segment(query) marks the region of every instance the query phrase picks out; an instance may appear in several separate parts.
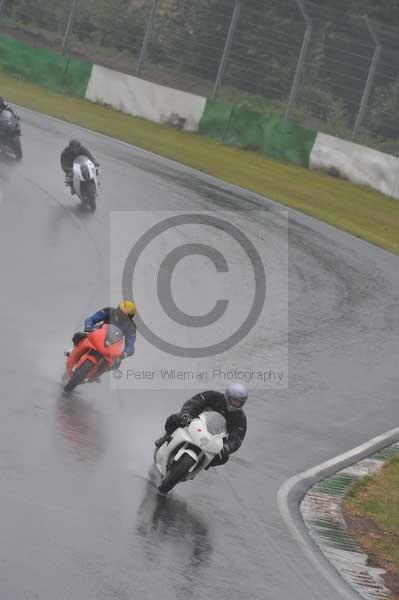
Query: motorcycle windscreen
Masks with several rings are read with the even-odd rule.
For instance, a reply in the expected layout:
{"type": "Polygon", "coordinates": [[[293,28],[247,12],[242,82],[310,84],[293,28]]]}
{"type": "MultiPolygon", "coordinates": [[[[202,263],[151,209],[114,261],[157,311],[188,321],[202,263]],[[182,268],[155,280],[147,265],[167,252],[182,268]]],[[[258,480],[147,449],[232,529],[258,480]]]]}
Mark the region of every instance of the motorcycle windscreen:
{"type": "Polygon", "coordinates": [[[90,161],[87,157],[82,154],[76,158],[75,159],[74,164],[79,166],[82,177],[85,181],[89,181],[90,178],[91,180],[90,165],[90,161]]]}
{"type": "Polygon", "coordinates": [[[213,435],[217,435],[219,434],[226,433],[226,421],[224,417],[220,413],[212,411],[202,413],[202,417],[204,417],[206,422],[206,426],[209,433],[213,435]]]}
{"type": "Polygon", "coordinates": [[[109,347],[119,342],[124,339],[124,336],[121,330],[116,326],[112,324],[110,324],[107,329],[107,333],[105,339],[105,346],[109,347]]]}
{"type": "Polygon", "coordinates": [[[88,164],[90,161],[88,157],[84,155],[80,155],[74,159],[74,163],[79,165],[80,166],[84,164],[88,164]]]}

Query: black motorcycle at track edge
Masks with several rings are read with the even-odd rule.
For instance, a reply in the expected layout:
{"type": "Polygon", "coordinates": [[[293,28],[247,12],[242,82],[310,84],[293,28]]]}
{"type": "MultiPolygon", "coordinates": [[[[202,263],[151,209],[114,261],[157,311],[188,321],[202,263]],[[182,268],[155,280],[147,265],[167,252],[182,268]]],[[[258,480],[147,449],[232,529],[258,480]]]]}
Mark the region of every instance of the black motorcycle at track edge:
{"type": "Polygon", "coordinates": [[[19,117],[9,110],[5,109],[0,114],[0,153],[4,154],[8,157],[20,161],[23,155],[21,143],[21,130],[19,117]]]}

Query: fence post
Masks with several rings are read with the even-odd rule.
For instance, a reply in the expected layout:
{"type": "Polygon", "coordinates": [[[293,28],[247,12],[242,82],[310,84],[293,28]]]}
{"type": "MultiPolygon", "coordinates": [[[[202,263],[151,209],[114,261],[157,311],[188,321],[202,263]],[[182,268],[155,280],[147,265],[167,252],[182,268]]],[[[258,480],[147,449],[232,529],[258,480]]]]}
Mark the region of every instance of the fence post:
{"type": "Polygon", "coordinates": [[[142,66],[146,56],[147,52],[148,45],[150,41],[156,17],[158,0],[152,0],[152,6],[151,11],[147,25],[144,38],[139,57],[137,68],[137,76],[139,76],[141,71],[142,66]]]}
{"type": "Polygon", "coordinates": [[[300,53],[298,60],[295,74],[291,89],[289,98],[285,114],[284,120],[288,120],[293,106],[295,102],[306,57],[312,33],[312,22],[306,11],[302,0],[295,0],[301,12],[306,24],[306,30],[304,36],[300,53]]]}
{"type": "Polygon", "coordinates": [[[68,21],[63,40],[62,51],[63,55],[67,54],[70,35],[73,27],[76,10],[77,6],[77,1],[79,0],[72,0],[72,4],[69,16],[68,21]]]}
{"type": "Polygon", "coordinates": [[[231,46],[239,16],[241,6],[240,4],[240,0],[235,0],[235,5],[226,40],[223,53],[219,67],[216,79],[214,86],[212,95],[212,99],[215,99],[217,94],[218,89],[222,81],[225,69],[231,46]]]}
{"type": "Polygon", "coordinates": [[[352,134],[352,141],[355,141],[364,118],[365,113],[375,76],[377,65],[381,54],[382,46],[371,26],[368,18],[365,14],[363,18],[366,24],[372,39],[375,44],[375,48],[372,60],[370,66],[367,79],[358,113],[352,134]]]}

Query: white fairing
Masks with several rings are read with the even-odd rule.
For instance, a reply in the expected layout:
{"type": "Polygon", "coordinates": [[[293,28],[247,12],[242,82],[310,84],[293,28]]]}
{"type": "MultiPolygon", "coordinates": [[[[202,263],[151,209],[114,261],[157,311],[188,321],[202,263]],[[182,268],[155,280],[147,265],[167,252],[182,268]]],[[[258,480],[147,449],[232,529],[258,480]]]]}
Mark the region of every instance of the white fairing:
{"type": "Polygon", "coordinates": [[[165,443],[155,452],[155,463],[157,468],[163,477],[166,475],[170,457],[173,452],[178,448],[172,459],[176,461],[185,453],[189,454],[197,463],[191,468],[191,478],[194,478],[199,471],[206,467],[223,448],[223,441],[226,436],[226,422],[224,418],[221,414],[214,411],[205,411],[192,421],[188,427],[176,429],[169,443],[165,443]],[[196,446],[196,449],[188,446],[196,446]]]}
{"type": "Polygon", "coordinates": [[[98,180],[97,175],[96,168],[92,161],[88,157],[81,155],[75,159],[73,166],[73,187],[76,193],[82,201],[81,187],[81,183],[85,181],[94,180],[96,188],[98,190],[98,180]],[[88,177],[83,174],[88,171],[88,177]]]}

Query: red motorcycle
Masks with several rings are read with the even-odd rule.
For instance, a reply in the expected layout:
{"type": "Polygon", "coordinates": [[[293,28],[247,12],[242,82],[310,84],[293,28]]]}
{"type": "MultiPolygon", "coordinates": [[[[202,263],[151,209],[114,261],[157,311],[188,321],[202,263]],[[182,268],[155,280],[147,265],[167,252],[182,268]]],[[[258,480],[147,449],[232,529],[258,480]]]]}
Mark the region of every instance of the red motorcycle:
{"type": "Polygon", "coordinates": [[[80,342],[74,347],[67,361],[66,370],[66,377],[68,380],[64,387],[64,392],[70,392],[80,384],[91,382],[99,377],[115,365],[124,351],[125,345],[124,336],[122,332],[117,326],[110,324],[103,324],[101,327],[91,332],[85,332],[84,336],[80,342]]]}

